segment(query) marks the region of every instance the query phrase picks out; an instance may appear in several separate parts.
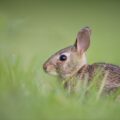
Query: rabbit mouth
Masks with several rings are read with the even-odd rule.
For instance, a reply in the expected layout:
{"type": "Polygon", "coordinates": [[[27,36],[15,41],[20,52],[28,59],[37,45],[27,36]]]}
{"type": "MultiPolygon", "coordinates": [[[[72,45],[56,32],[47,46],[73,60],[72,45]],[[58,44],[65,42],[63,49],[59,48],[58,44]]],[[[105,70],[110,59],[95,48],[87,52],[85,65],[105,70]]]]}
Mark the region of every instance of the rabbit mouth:
{"type": "Polygon", "coordinates": [[[48,74],[57,76],[59,74],[55,71],[51,71],[47,72],[48,74]]]}
{"type": "Polygon", "coordinates": [[[45,72],[51,75],[58,75],[58,74],[55,69],[49,69],[49,68],[45,70],[45,72]]]}
{"type": "Polygon", "coordinates": [[[58,75],[54,66],[52,65],[44,64],[43,67],[44,71],[49,74],[54,75],[58,75]]]}

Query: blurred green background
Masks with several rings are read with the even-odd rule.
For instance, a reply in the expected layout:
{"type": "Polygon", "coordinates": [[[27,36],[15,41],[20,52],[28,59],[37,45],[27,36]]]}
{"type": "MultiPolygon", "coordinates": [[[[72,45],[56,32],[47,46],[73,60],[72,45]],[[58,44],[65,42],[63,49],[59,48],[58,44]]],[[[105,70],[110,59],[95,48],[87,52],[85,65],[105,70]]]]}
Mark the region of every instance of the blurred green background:
{"type": "Polygon", "coordinates": [[[73,0],[65,1],[59,1],[55,0],[50,1],[22,0],[0,0],[0,51],[3,51],[3,54],[19,54],[28,60],[33,56],[36,55],[40,56],[41,60],[40,64],[46,60],[50,55],[58,50],[74,43],[75,38],[77,33],[82,27],[86,26],[90,26],[92,29],[91,45],[88,51],[88,61],[91,63],[100,61],[114,63],[119,64],[120,58],[119,52],[120,30],[120,3],[118,0],[112,1],[83,1],[79,0],[71,1],[73,0]]]}
{"type": "MultiPolygon", "coordinates": [[[[74,43],[77,33],[81,28],[85,26],[89,26],[92,28],[91,45],[87,53],[89,63],[100,62],[107,62],[115,64],[120,65],[120,52],[119,54],[120,46],[120,0],[106,0],[102,1],[94,0],[89,0],[85,1],[81,0],[48,0],[50,1],[42,0],[0,0],[0,57],[5,56],[19,56],[24,63],[24,67],[28,67],[26,66],[33,61],[33,67],[35,62],[37,59],[37,65],[38,73],[41,79],[46,81],[42,82],[38,80],[37,85],[40,82],[40,89],[42,92],[38,93],[41,95],[36,95],[39,90],[35,89],[33,83],[28,82],[31,79],[35,80],[36,77],[33,78],[30,71],[25,76],[21,69],[19,71],[17,67],[13,69],[12,67],[8,70],[15,70],[13,75],[14,79],[20,81],[17,79],[29,80],[24,84],[29,84],[28,88],[32,94],[24,100],[24,94],[22,97],[22,92],[16,94],[12,91],[17,91],[18,87],[23,84],[16,82],[15,87],[9,85],[9,83],[2,82],[1,91],[4,88],[3,96],[1,98],[1,108],[0,112],[1,116],[1,120],[19,120],[23,119],[27,120],[38,119],[69,119],[73,120],[74,118],[79,119],[80,117],[86,119],[106,118],[119,119],[119,107],[116,111],[115,104],[111,107],[107,103],[101,107],[101,104],[93,105],[94,104],[90,101],[91,104],[88,106],[73,104],[76,101],[68,102],[62,93],[58,94],[58,92],[50,98],[51,93],[45,92],[45,96],[48,95],[47,98],[42,96],[43,92],[46,88],[43,84],[45,84],[48,79],[54,80],[49,76],[44,73],[42,69],[42,65],[49,56],[58,50],[74,43]],[[110,107],[110,111],[104,108],[110,107]],[[8,87],[10,87],[10,94],[9,91],[8,87]],[[99,106],[101,108],[98,110],[99,106]],[[4,87],[2,85],[4,83],[4,87]],[[27,116],[32,115],[29,117],[27,116]],[[21,113],[18,112],[21,111],[21,113]],[[96,115],[93,114],[96,113],[96,115]]],[[[1,68],[0,71],[2,71],[4,77],[7,76],[6,80],[10,79],[9,78],[9,74],[6,74],[5,69],[1,68]]],[[[52,86],[56,88],[56,84],[52,86]]],[[[26,88],[22,89],[26,91],[26,88]]]]}

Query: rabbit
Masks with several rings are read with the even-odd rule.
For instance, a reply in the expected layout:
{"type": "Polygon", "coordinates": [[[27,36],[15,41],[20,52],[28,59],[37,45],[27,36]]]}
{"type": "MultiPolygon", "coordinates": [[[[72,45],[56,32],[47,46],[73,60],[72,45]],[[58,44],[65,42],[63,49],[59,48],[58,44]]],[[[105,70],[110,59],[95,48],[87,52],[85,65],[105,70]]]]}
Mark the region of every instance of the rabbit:
{"type": "MultiPolygon", "coordinates": [[[[82,80],[86,79],[91,82],[97,73],[97,71],[100,71],[100,75],[104,77],[101,78],[101,80],[105,77],[106,80],[105,81],[104,90],[106,91],[110,91],[116,89],[120,87],[120,67],[116,65],[105,63],[99,63],[87,64],[86,53],[87,49],[89,48],[90,44],[91,28],[87,27],[84,27],[78,32],[75,43],[72,45],[60,50],[50,57],[43,65],[43,67],[44,71],[48,73],[48,74],[55,75],[59,76],[63,81],[67,79],[68,80],[72,78],[74,78],[78,80],[82,80]]],[[[66,83],[65,86],[65,87],[70,85],[66,83]]]]}

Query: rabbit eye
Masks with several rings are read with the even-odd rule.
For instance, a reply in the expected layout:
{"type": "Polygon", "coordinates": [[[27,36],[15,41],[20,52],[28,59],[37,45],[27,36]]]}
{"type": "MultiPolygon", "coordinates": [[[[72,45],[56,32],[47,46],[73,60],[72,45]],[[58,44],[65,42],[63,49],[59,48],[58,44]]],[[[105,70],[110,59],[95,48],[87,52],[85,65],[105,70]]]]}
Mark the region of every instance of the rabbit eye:
{"type": "Polygon", "coordinates": [[[63,54],[64,55],[60,55],[59,59],[60,61],[64,61],[67,60],[67,56],[63,54]]]}

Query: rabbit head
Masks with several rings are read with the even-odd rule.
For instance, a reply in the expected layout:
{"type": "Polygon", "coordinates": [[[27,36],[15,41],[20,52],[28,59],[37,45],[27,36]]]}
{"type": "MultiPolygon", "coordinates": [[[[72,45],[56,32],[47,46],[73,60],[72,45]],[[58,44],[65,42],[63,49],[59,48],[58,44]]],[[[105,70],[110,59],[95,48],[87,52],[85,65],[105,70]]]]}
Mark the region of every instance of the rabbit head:
{"type": "Polygon", "coordinates": [[[43,68],[45,71],[46,72],[53,75],[57,75],[64,79],[74,76],[74,74],[76,74],[79,69],[86,64],[87,64],[86,60],[86,56],[85,53],[88,48],[90,44],[90,37],[91,31],[89,27],[86,27],[82,29],[78,32],[75,43],[74,45],[67,47],[57,52],[53,55],[44,63],[43,68]]]}

